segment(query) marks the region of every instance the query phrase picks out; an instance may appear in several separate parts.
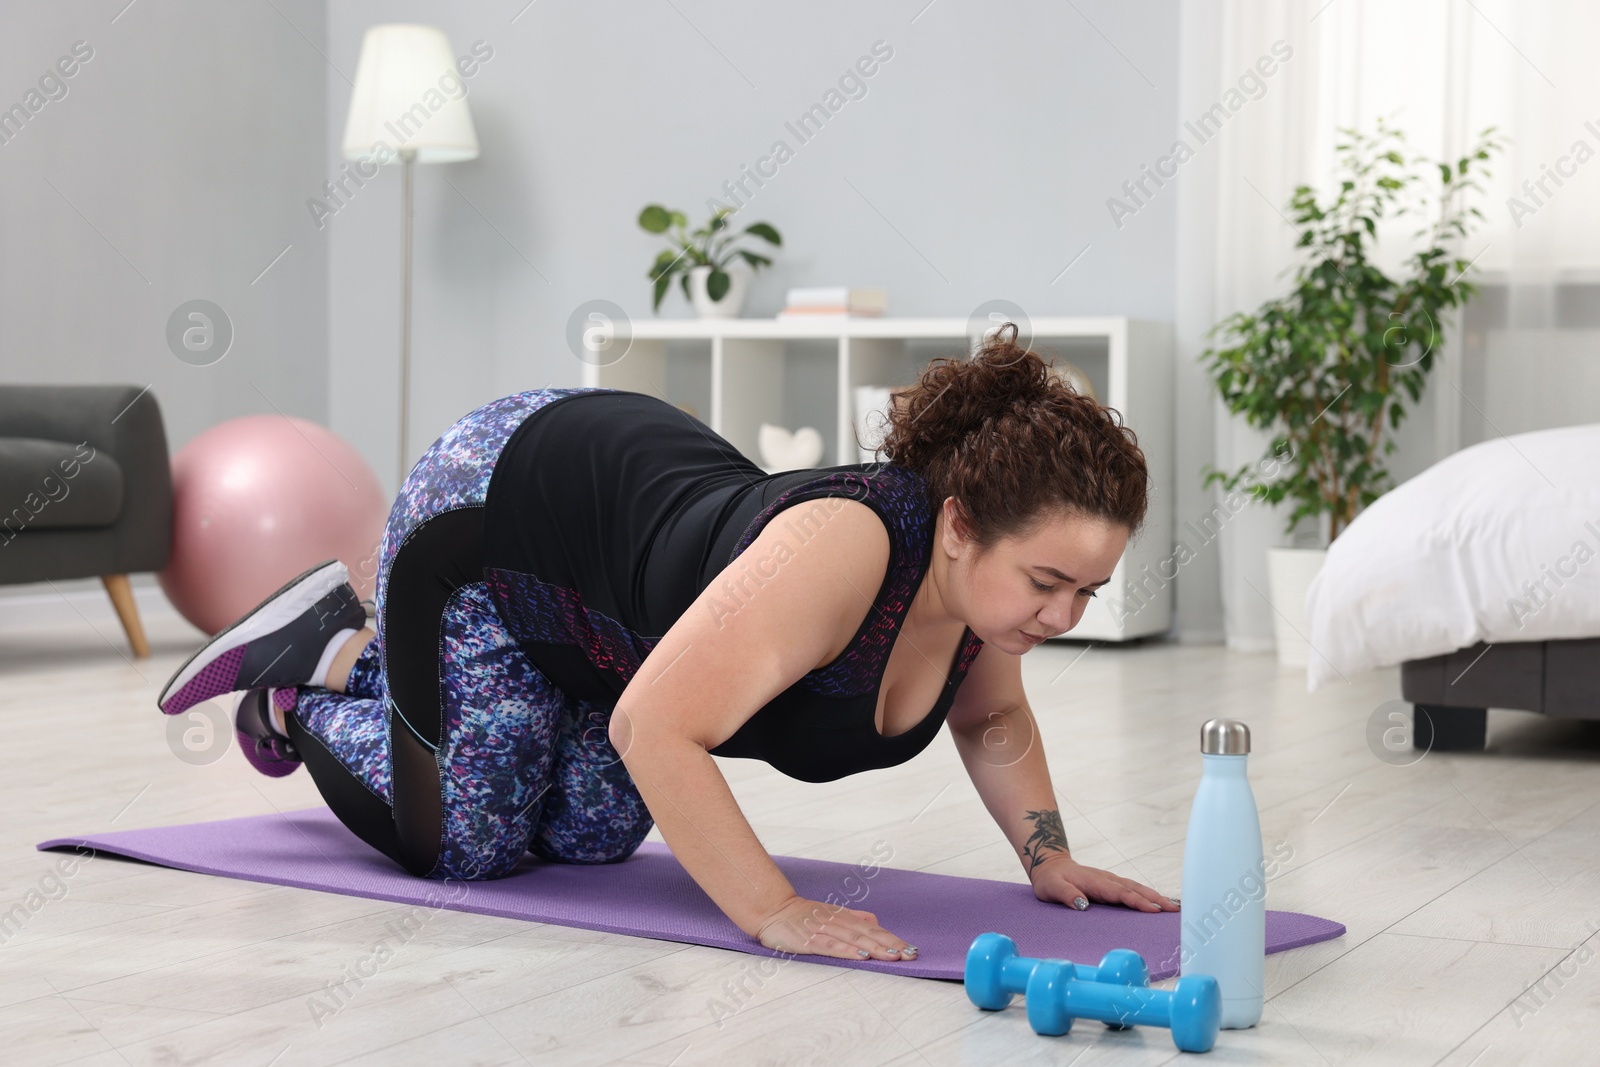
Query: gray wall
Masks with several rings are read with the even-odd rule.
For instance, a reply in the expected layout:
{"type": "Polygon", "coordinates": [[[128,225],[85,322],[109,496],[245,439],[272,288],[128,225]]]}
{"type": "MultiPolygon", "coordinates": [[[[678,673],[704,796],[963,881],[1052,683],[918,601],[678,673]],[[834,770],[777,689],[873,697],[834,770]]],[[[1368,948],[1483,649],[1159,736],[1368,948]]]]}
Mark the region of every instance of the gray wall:
{"type": "MultiPolygon", "coordinates": [[[[563,338],[566,319],[582,301],[606,297],[638,319],[651,316],[646,270],[661,244],[634,224],[641,206],[659,200],[703,219],[706,201],[783,139],[795,153],[752,197],[742,221],[771,220],[786,236],[775,267],[757,275],[746,314],[775,314],[789,285],[851,284],[887,287],[893,315],[965,315],[985,300],[1008,298],[1032,315],[1116,314],[1173,320],[1177,197],[1158,198],[1123,230],[1112,226],[1104,201],[1168,146],[1177,120],[1178,2],[972,5],[919,0],[871,7],[837,1],[766,10],[730,2],[559,4],[275,0],[271,5],[114,0],[8,6],[0,23],[0,104],[10,104],[80,38],[95,54],[0,152],[0,381],[128,381],[150,385],[161,401],[174,451],[203,429],[239,415],[277,410],[325,423],[358,447],[389,490],[396,483],[400,264],[400,171],[388,166],[319,226],[307,205],[344,166],[339,147],[363,30],[375,22],[419,21],[443,27],[459,55],[481,40],[495,52],[467,84],[483,153],[475,162],[417,167],[410,459],[470,408],[510,391],[582,380],[563,338]],[[228,355],[207,367],[187,364],[170,351],[165,332],[174,308],[198,297],[221,305],[236,333],[228,355]],[[786,129],[881,39],[894,53],[810,142],[786,129]]],[[[691,314],[676,291],[662,307],[667,317],[691,314]]]]}
{"type": "MultiPolygon", "coordinates": [[[[1200,359],[1214,317],[1216,234],[1214,222],[1219,161],[1215,153],[1198,153],[1174,191],[1179,213],[1175,243],[1176,274],[1174,394],[1177,398],[1175,428],[1175,536],[1196,554],[1179,572],[1175,584],[1176,629],[1182,641],[1219,644],[1225,640],[1221,582],[1222,550],[1219,538],[1206,543],[1191,532],[1191,524],[1203,530],[1221,499],[1217,487],[1202,488],[1205,465],[1214,461],[1219,403],[1200,359]]],[[[1180,85],[1176,98],[1181,115],[1196,114],[1216,99],[1220,62],[1220,34],[1214,6],[1206,0],[1180,0],[1180,85]]]]}
{"type": "MultiPolygon", "coordinates": [[[[966,315],[985,300],[1005,297],[1032,314],[1116,314],[1173,319],[1175,200],[1157,201],[1121,232],[1111,225],[1104,200],[1170,144],[1176,121],[1176,0],[1127,5],[1095,0],[1072,6],[1040,3],[864,5],[832,1],[761,10],[734,2],[560,4],[391,4],[363,0],[329,6],[328,167],[335,167],[363,30],[378,21],[424,21],[444,28],[458,56],[480,39],[495,52],[467,85],[483,154],[474,162],[416,167],[411,459],[459,416],[488,399],[521,389],[580,383],[582,369],[563,341],[567,317],[584,300],[609,298],[637,319],[651,316],[647,269],[662,244],[634,222],[641,207],[657,200],[703,220],[706,200],[783,138],[795,153],[752,197],[740,221],[770,220],[786,238],[775,267],[757,274],[745,314],[770,317],[791,285],[851,284],[887,287],[892,315],[966,315]],[[785,129],[880,39],[894,52],[808,144],[785,129]]],[[[328,221],[332,426],[361,449],[387,484],[396,481],[400,215],[400,168],[387,166],[328,221]]],[[[675,291],[661,307],[665,317],[689,317],[685,300],[675,291]]]]}
{"type": "Polygon", "coordinates": [[[325,162],[324,63],[307,39],[321,48],[326,28],[322,0],[274,0],[274,4],[206,4],[173,0],[98,2],[8,3],[0,22],[0,108],[17,103],[81,39],[94,51],[46,102],[0,145],[0,382],[129,382],[150,387],[160,401],[173,451],[204,429],[236,416],[277,411],[326,423],[330,406],[327,385],[327,275],[325,250],[304,239],[302,200],[320,183],[325,162]],[[225,357],[202,367],[176,358],[166,340],[167,321],[177,306],[197,298],[217,303],[233,323],[234,339],[225,357]],[[293,246],[265,275],[260,274],[287,245],[293,246]]]}

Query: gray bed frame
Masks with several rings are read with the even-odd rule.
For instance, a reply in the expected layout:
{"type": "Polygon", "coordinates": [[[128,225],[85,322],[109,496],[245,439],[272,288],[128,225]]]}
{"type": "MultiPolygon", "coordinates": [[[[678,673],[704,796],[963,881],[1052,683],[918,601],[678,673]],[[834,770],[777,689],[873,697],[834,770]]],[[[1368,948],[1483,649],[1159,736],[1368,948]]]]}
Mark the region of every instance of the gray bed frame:
{"type": "Polygon", "coordinates": [[[1401,663],[1401,697],[1414,704],[1413,745],[1416,750],[1482,751],[1487,743],[1487,708],[1533,711],[1561,719],[1600,719],[1600,638],[1484,644],[1429,658],[1401,663]]]}

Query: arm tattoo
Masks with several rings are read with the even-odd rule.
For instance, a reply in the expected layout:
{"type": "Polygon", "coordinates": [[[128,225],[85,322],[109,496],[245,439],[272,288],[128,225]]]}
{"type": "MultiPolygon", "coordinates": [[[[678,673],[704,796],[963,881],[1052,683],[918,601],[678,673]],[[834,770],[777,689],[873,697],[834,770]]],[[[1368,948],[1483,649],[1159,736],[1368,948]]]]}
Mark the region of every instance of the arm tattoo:
{"type": "Polygon", "coordinates": [[[1041,863],[1052,857],[1052,853],[1067,853],[1069,848],[1061,818],[1057,810],[1027,811],[1025,818],[1035,820],[1036,828],[1023,849],[1024,856],[1030,860],[1029,873],[1041,863]]]}

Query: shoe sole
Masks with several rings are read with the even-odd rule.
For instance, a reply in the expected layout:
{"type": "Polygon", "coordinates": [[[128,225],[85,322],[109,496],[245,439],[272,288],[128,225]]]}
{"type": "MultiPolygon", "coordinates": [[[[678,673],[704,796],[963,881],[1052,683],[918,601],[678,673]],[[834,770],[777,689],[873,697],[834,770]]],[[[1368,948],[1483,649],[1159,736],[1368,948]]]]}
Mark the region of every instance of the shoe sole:
{"type": "Polygon", "coordinates": [[[256,750],[253,738],[237,725],[241,715],[266,716],[266,711],[257,706],[246,709],[246,702],[260,703],[268,699],[268,689],[251,689],[241,692],[234,706],[234,716],[236,737],[242,753],[253,768],[264,775],[271,777],[281,777],[293,772],[304,761],[297,759],[276,760],[267,758],[256,750]]]}
{"type": "Polygon", "coordinates": [[[244,616],[216,635],[179,668],[169,681],[158,698],[158,705],[165,714],[177,714],[211,697],[248,687],[238,685],[238,670],[246,644],[288,624],[348,580],[348,569],[336,558],[315,565],[287,583],[244,616]],[[192,682],[214,667],[219,669],[222,677],[210,678],[193,693],[185,692],[192,682]]]}

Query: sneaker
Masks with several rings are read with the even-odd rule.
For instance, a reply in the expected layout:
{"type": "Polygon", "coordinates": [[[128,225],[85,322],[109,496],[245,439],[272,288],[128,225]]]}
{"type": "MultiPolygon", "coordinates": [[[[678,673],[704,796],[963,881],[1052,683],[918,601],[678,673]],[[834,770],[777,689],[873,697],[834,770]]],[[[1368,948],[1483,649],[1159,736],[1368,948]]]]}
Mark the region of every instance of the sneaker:
{"type": "Polygon", "coordinates": [[[161,711],[170,715],[217,696],[244,689],[293,686],[308,683],[332,637],[342,629],[362,629],[368,618],[354,589],[348,583],[348,573],[344,564],[335,558],[316,565],[282,587],[245,616],[217,634],[170,678],[157,700],[161,711]]]}
{"type": "Polygon", "coordinates": [[[291,740],[273,726],[269,710],[274,703],[285,711],[292,710],[297,699],[293,687],[280,688],[253,688],[242,692],[237,699],[234,712],[236,733],[241,751],[253,767],[266,776],[279,777],[292,773],[303,762],[291,740]]]}

